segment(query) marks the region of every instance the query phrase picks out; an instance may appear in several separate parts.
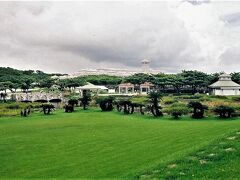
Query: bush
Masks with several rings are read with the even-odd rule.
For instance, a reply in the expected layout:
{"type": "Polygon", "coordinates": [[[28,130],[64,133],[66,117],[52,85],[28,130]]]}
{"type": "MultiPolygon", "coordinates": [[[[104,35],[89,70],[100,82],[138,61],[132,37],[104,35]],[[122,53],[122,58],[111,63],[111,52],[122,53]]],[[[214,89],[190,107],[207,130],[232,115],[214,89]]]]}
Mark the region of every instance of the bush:
{"type": "Polygon", "coordinates": [[[163,115],[163,113],[159,110],[163,108],[159,105],[159,104],[162,99],[162,94],[160,92],[156,91],[157,92],[150,92],[148,96],[149,100],[149,108],[152,114],[156,117],[164,116],[163,115]]]}
{"type": "Polygon", "coordinates": [[[15,104],[10,104],[6,106],[6,109],[20,109],[21,108],[19,104],[17,104],[13,103],[15,104]]]}
{"type": "Polygon", "coordinates": [[[22,117],[26,117],[30,115],[31,111],[31,107],[29,106],[28,108],[24,108],[23,111],[22,109],[20,113],[22,117]]]}
{"type": "Polygon", "coordinates": [[[212,101],[212,99],[208,96],[204,96],[200,98],[199,97],[199,101],[212,101]]]}
{"type": "Polygon", "coordinates": [[[55,109],[54,105],[50,104],[42,104],[42,111],[43,111],[45,115],[50,114],[50,112],[51,112],[55,109]]]}
{"type": "Polygon", "coordinates": [[[68,99],[68,104],[73,106],[74,108],[75,104],[77,107],[78,103],[78,100],[76,99],[70,99],[69,101],[68,99]]]}
{"type": "Polygon", "coordinates": [[[197,101],[193,101],[189,102],[188,106],[189,108],[193,108],[193,111],[192,118],[200,119],[204,117],[204,111],[208,109],[208,107],[204,105],[197,101]]]}
{"type": "Polygon", "coordinates": [[[214,95],[210,95],[211,98],[222,99],[228,99],[228,97],[226,96],[214,95]]]}
{"type": "Polygon", "coordinates": [[[230,98],[233,100],[231,101],[240,102],[240,96],[234,96],[230,98]]]}
{"type": "Polygon", "coordinates": [[[74,111],[74,106],[73,106],[69,104],[67,105],[65,105],[64,108],[65,108],[65,112],[68,112],[66,113],[70,112],[70,113],[74,111]]]}
{"type": "Polygon", "coordinates": [[[104,97],[98,97],[96,101],[97,105],[98,103],[99,105],[103,112],[104,111],[112,111],[113,109],[113,105],[114,97],[112,96],[106,96],[104,97]]]}
{"type": "Polygon", "coordinates": [[[131,98],[131,101],[134,103],[142,104],[146,104],[148,101],[148,100],[147,96],[143,96],[139,95],[137,96],[135,96],[131,98]]]}
{"type": "Polygon", "coordinates": [[[87,108],[87,107],[91,101],[92,99],[91,98],[91,94],[89,93],[85,93],[87,94],[84,94],[82,98],[78,99],[80,100],[84,110],[88,109],[87,108]]]}
{"type": "Polygon", "coordinates": [[[174,97],[164,97],[163,99],[163,103],[166,105],[168,105],[178,102],[174,97]]]}
{"type": "Polygon", "coordinates": [[[218,107],[214,108],[214,112],[219,115],[220,118],[230,118],[233,112],[234,114],[235,110],[233,107],[229,106],[226,106],[222,105],[220,106],[216,106],[218,107]]]}
{"type": "Polygon", "coordinates": [[[125,98],[123,99],[119,99],[116,101],[117,109],[120,113],[123,109],[124,114],[132,114],[134,111],[134,107],[132,102],[129,98],[125,98]]]}
{"type": "Polygon", "coordinates": [[[175,103],[171,105],[171,106],[164,109],[164,112],[168,113],[168,114],[173,116],[175,118],[173,119],[178,119],[180,115],[181,116],[189,113],[189,109],[185,104],[181,103],[175,103]]]}

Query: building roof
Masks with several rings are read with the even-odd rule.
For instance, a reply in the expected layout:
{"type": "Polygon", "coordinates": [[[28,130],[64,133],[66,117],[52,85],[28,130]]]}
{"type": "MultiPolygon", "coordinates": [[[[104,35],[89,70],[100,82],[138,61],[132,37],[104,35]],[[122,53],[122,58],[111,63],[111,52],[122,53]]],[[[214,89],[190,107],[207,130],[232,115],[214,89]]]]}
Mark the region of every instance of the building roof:
{"type": "Polygon", "coordinates": [[[89,83],[87,83],[87,84],[83,86],[77,87],[77,89],[84,90],[99,90],[97,89],[103,90],[107,90],[108,88],[104,86],[99,86],[89,83]]]}
{"type": "Polygon", "coordinates": [[[224,77],[229,78],[231,78],[231,75],[229,74],[223,73],[225,74],[221,74],[219,77],[220,79],[224,77]]]}
{"type": "Polygon", "coordinates": [[[145,83],[139,85],[142,86],[155,86],[153,84],[149,82],[145,82],[145,83]]]}
{"type": "Polygon", "coordinates": [[[236,83],[231,80],[231,75],[227,74],[223,74],[219,76],[219,80],[218,81],[214,83],[209,86],[210,88],[225,87],[239,87],[240,90],[240,85],[236,83]]]}
{"type": "Polygon", "coordinates": [[[123,83],[118,86],[131,87],[135,85],[131,83],[130,83],[123,83]]]}

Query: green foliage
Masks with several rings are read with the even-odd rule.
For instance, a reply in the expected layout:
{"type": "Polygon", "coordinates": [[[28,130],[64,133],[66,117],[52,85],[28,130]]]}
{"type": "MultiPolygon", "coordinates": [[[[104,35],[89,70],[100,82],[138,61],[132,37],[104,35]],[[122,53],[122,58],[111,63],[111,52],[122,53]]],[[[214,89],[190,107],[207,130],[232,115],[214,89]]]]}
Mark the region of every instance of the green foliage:
{"type": "Polygon", "coordinates": [[[89,105],[89,104],[91,100],[91,94],[87,92],[88,93],[83,94],[83,97],[78,100],[80,100],[84,110],[86,110],[88,105],[89,105]]]}
{"type": "Polygon", "coordinates": [[[125,78],[124,77],[124,82],[130,83],[138,85],[142,84],[146,82],[153,82],[155,78],[154,77],[153,75],[146,74],[142,73],[138,73],[133,75],[132,75],[125,78]]]}
{"type": "Polygon", "coordinates": [[[184,84],[190,86],[192,90],[192,94],[196,93],[197,88],[201,87],[205,87],[207,88],[209,84],[209,79],[208,75],[202,72],[198,71],[184,71],[186,70],[182,71],[181,75],[184,79],[184,84]]]}
{"type": "Polygon", "coordinates": [[[164,107],[164,112],[169,113],[167,114],[171,115],[176,119],[180,118],[179,117],[179,116],[185,115],[189,113],[189,108],[185,105],[187,104],[181,103],[175,103],[170,106],[165,108],[164,107]]]}
{"type": "MultiPolygon", "coordinates": [[[[7,67],[9,68],[0,67],[0,83],[4,83],[5,85],[5,89],[10,89],[8,90],[14,91],[18,88],[20,88],[26,91],[32,87],[34,87],[33,82],[37,83],[41,82],[45,79],[48,79],[52,76],[49,74],[44,73],[41,71],[36,71],[36,72],[31,70],[23,71],[18,70],[11,68],[7,67]],[[6,84],[7,82],[7,86],[6,84]]],[[[1,88],[1,84],[0,86],[1,88]]]]}
{"type": "Polygon", "coordinates": [[[232,101],[239,102],[240,102],[240,96],[233,96],[231,97],[232,101]]]}
{"type": "Polygon", "coordinates": [[[148,103],[148,97],[146,96],[133,96],[131,99],[132,103],[135,103],[145,105],[148,103]]]}
{"type": "Polygon", "coordinates": [[[40,104],[38,103],[31,103],[31,104],[19,102],[8,102],[6,103],[0,103],[0,117],[5,116],[15,116],[19,115],[21,110],[24,109],[28,108],[30,106],[33,108],[39,108],[40,104]]]}
{"type": "Polygon", "coordinates": [[[117,76],[101,75],[87,75],[89,76],[85,76],[83,77],[86,82],[89,82],[95,85],[106,85],[104,86],[113,85],[117,85],[121,83],[122,82],[122,78],[117,76]]]}
{"type": "Polygon", "coordinates": [[[141,175],[139,175],[134,179],[220,179],[239,179],[240,177],[239,173],[240,169],[239,163],[240,161],[240,131],[235,131],[225,135],[220,137],[209,145],[202,147],[191,153],[170,162],[163,163],[150,170],[146,170],[145,173],[141,173],[141,175]]]}
{"type": "MultiPolygon", "coordinates": [[[[167,74],[161,73],[156,75],[152,75],[141,73],[135,74],[124,78],[116,76],[102,75],[92,75],[67,79],[51,79],[52,74],[47,74],[41,71],[34,71],[30,70],[24,71],[17,70],[10,68],[0,68],[0,90],[2,89],[4,91],[8,89],[14,92],[18,87],[28,92],[28,89],[36,87],[36,86],[50,90],[52,86],[58,87],[60,91],[68,89],[70,92],[77,87],[84,85],[88,82],[97,85],[104,85],[112,88],[116,88],[116,86],[122,82],[129,82],[138,85],[147,82],[151,82],[159,89],[164,93],[175,93],[179,94],[184,93],[190,93],[194,94],[197,92],[203,93],[209,91],[208,86],[213,83],[217,81],[219,76],[223,72],[211,74],[207,74],[203,72],[197,71],[183,71],[177,74],[167,74]]],[[[240,83],[240,72],[236,72],[232,73],[232,77],[233,81],[240,83]]],[[[61,74],[56,74],[58,76],[61,76],[61,74]]]]}
{"type": "Polygon", "coordinates": [[[228,97],[226,96],[214,95],[210,95],[211,98],[220,99],[228,99],[228,97]]]}
{"type": "Polygon", "coordinates": [[[56,107],[52,104],[42,104],[42,111],[43,111],[45,115],[49,115],[55,108],[56,107]]]}
{"type": "Polygon", "coordinates": [[[104,111],[112,111],[114,107],[113,106],[114,101],[115,97],[111,96],[101,96],[97,98],[96,103],[99,104],[99,105],[103,112],[104,111]]]}
{"type": "Polygon", "coordinates": [[[161,120],[148,116],[141,116],[137,115],[127,116],[114,112],[109,112],[105,113],[94,109],[85,111],[80,110],[70,114],[62,112],[62,110],[56,111],[54,115],[48,116],[43,116],[35,113],[26,119],[18,117],[4,117],[0,118],[0,174],[1,178],[6,179],[19,178],[23,179],[30,178],[44,178],[49,177],[59,179],[57,178],[96,179],[100,178],[115,179],[137,179],[135,176],[139,174],[144,175],[140,178],[148,177],[146,172],[155,174],[156,179],[171,179],[170,177],[174,172],[178,179],[186,179],[179,172],[186,170],[187,179],[192,179],[192,174],[196,175],[196,179],[215,179],[222,177],[225,179],[239,179],[240,161],[239,147],[229,143],[237,142],[239,144],[239,138],[237,135],[235,140],[229,140],[224,137],[223,145],[221,141],[211,144],[216,140],[233,131],[240,126],[240,122],[238,118],[233,121],[228,121],[222,120],[220,123],[216,118],[211,118],[201,121],[195,121],[187,117],[182,118],[181,122],[171,122],[167,116],[161,120]],[[211,153],[217,154],[216,159],[221,151],[225,153],[220,164],[215,161],[210,161],[209,164],[200,164],[199,159],[196,160],[194,164],[188,158],[192,155],[197,155],[203,147],[204,153],[204,157],[208,158],[211,153]],[[224,150],[231,147],[237,150],[229,153],[224,150]],[[177,164],[176,169],[167,167],[172,164],[177,164]],[[167,168],[163,171],[158,171],[163,166],[167,168]],[[210,146],[212,147],[211,151],[205,151],[210,146]],[[103,157],[107,159],[103,161],[103,157]],[[185,163],[181,163],[183,159],[185,163]]]}
{"type": "Polygon", "coordinates": [[[44,79],[39,81],[38,86],[38,87],[42,88],[46,88],[50,89],[55,83],[55,80],[49,77],[49,78],[44,79]]]}
{"type": "Polygon", "coordinates": [[[119,112],[123,111],[125,115],[126,114],[133,114],[134,110],[134,106],[131,100],[131,98],[127,97],[125,98],[118,98],[116,101],[117,109],[119,112]]]}
{"type": "Polygon", "coordinates": [[[154,92],[150,92],[148,96],[150,105],[149,104],[149,108],[152,114],[156,117],[163,116],[163,113],[159,110],[162,109],[160,105],[159,106],[161,99],[162,101],[162,95],[161,93],[157,91],[152,91],[154,92]]]}
{"type": "Polygon", "coordinates": [[[7,93],[0,93],[0,100],[4,102],[6,102],[7,93]]]}
{"type": "Polygon", "coordinates": [[[77,78],[66,79],[62,79],[57,81],[56,83],[59,87],[59,89],[63,91],[65,88],[69,88],[71,91],[71,88],[75,88],[79,86],[82,86],[86,84],[86,80],[84,79],[82,78],[84,77],[75,77],[77,78]]]}
{"type": "Polygon", "coordinates": [[[219,105],[221,106],[218,106],[214,108],[214,112],[219,115],[220,118],[230,118],[233,112],[234,114],[235,110],[233,107],[229,106],[219,105]]]}
{"type": "Polygon", "coordinates": [[[166,105],[168,105],[178,102],[176,98],[172,96],[164,96],[163,99],[163,103],[166,105]]]}
{"type": "Polygon", "coordinates": [[[197,101],[191,101],[188,103],[188,107],[190,108],[193,108],[193,111],[192,118],[200,119],[204,117],[204,111],[208,109],[208,107],[197,101]]]}
{"type": "Polygon", "coordinates": [[[65,105],[65,112],[73,112],[74,111],[74,107],[78,105],[78,99],[72,99],[68,100],[68,105],[65,105]]]}
{"type": "Polygon", "coordinates": [[[70,111],[70,113],[74,111],[74,106],[70,104],[68,104],[64,106],[65,112],[69,113],[70,111]]]}
{"type": "Polygon", "coordinates": [[[240,72],[235,72],[231,74],[232,78],[232,80],[239,84],[240,84],[240,72]]]}

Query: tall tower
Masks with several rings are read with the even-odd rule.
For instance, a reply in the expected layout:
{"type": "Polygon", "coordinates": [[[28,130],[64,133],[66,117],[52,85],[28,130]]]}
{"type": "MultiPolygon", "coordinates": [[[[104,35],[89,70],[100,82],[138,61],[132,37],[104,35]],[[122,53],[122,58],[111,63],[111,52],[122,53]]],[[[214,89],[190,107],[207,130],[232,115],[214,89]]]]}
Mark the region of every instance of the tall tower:
{"type": "Polygon", "coordinates": [[[143,74],[144,73],[149,73],[150,71],[150,61],[146,59],[145,59],[141,61],[142,67],[143,74]]]}

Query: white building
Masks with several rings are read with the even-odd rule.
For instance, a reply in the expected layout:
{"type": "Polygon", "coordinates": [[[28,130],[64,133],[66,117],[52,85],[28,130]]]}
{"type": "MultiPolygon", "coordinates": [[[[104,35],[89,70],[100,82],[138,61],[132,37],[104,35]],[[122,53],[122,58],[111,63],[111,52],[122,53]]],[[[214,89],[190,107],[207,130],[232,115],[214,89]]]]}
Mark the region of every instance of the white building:
{"type": "Polygon", "coordinates": [[[72,78],[76,77],[90,75],[105,75],[120,76],[125,77],[123,76],[128,76],[133,75],[139,73],[154,74],[158,74],[162,72],[159,70],[155,70],[150,68],[150,61],[145,59],[141,61],[141,68],[133,69],[125,69],[107,68],[89,69],[82,69],[79,71],[70,75],[62,76],[58,78],[63,79],[72,78]]]}
{"type": "Polygon", "coordinates": [[[95,94],[97,94],[102,91],[103,92],[107,94],[108,92],[108,88],[104,86],[99,86],[92,84],[88,82],[86,85],[82,86],[76,88],[76,91],[79,91],[80,96],[82,96],[84,92],[84,91],[95,92],[97,93],[95,94]]]}
{"type": "Polygon", "coordinates": [[[231,80],[231,75],[227,74],[223,74],[219,76],[219,80],[211,85],[209,86],[212,90],[212,94],[215,95],[220,95],[224,96],[231,95],[240,95],[240,85],[236,83],[231,80]]]}

